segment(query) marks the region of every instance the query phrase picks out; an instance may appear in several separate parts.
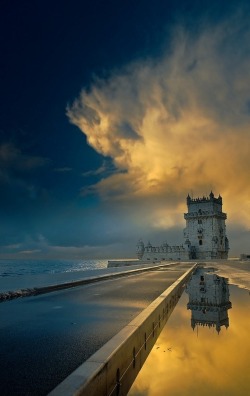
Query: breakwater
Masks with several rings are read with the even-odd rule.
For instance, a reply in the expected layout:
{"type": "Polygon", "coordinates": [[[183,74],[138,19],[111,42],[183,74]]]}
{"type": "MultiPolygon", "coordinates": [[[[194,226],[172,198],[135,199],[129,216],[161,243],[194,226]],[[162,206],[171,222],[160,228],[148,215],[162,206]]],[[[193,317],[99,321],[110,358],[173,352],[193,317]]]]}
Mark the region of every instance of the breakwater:
{"type": "Polygon", "coordinates": [[[112,272],[104,274],[86,277],[82,279],[53,284],[45,286],[30,288],[21,289],[9,291],[1,292],[0,295],[0,303],[18,298],[20,298],[38,295],[57,291],[71,288],[105,280],[112,278],[117,278],[125,276],[129,273],[138,273],[152,270],[164,267],[168,265],[175,265],[174,264],[160,264],[156,265],[140,266],[140,268],[128,269],[120,268],[120,271],[116,272],[112,272]]]}

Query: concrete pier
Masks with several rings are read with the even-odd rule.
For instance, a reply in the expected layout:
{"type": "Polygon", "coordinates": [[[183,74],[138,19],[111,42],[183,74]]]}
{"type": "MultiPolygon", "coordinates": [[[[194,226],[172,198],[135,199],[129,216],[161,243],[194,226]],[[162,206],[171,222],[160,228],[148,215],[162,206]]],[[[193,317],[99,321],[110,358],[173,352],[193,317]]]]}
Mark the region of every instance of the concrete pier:
{"type": "Polygon", "coordinates": [[[169,287],[138,316],[124,328],[76,370],[48,395],[53,396],[77,395],[100,396],[126,395],[157,339],[160,333],[182,294],[183,290],[193,271],[196,266],[196,263],[169,287]]]}
{"type": "Polygon", "coordinates": [[[159,260],[151,261],[134,259],[135,260],[130,259],[132,260],[108,260],[108,264],[107,267],[110,268],[116,268],[116,267],[120,268],[129,266],[142,265],[151,265],[157,263],[161,263],[161,260],[159,260]]]}
{"type": "MultiPolygon", "coordinates": [[[[119,261],[119,265],[114,265],[109,266],[106,270],[99,270],[94,276],[86,276],[86,270],[83,274],[77,274],[80,279],[68,280],[68,274],[62,283],[62,281],[54,283],[50,280],[50,284],[31,288],[25,288],[14,290],[10,290],[0,291],[0,303],[6,301],[14,299],[39,295],[81,286],[88,284],[102,281],[110,279],[120,278],[128,275],[150,271],[161,268],[171,265],[176,265],[173,263],[166,264],[156,263],[150,263],[139,262],[135,260],[131,260],[129,266],[123,261],[119,261]]],[[[97,272],[95,271],[90,271],[89,274],[92,272],[97,272]]],[[[72,274],[69,276],[72,277],[72,274]]]]}

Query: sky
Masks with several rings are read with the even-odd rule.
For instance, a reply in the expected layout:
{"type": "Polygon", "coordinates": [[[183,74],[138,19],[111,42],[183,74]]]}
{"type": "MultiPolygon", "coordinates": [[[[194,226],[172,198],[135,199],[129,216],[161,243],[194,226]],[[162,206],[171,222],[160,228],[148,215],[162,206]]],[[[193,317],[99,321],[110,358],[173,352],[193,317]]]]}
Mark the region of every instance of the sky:
{"type": "Polygon", "coordinates": [[[248,1],[177,1],[159,0],[93,1],[2,0],[0,16],[0,46],[1,50],[0,73],[0,258],[109,258],[136,257],[136,244],[139,238],[157,245],[165,241],[171,244],[182,244],[187,195],[206,196],[212,191],[223,198],[223,211],[228,214],[227,230],[232,256],[250,252],[250,145],[250,6],[248,1]]]}

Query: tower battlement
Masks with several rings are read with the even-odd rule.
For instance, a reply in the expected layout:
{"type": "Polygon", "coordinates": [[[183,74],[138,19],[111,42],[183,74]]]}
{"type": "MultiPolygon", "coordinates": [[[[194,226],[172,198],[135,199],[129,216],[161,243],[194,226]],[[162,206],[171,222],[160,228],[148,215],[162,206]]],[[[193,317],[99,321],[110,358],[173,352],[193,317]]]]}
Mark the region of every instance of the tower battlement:
{"type": "Polygon", "coordinates": [[[198,197],[199,198],[191,198],[189,194],[188,193],[187,200],[187,205],[189,206],[191,204],[203,203],[207,202],[205,203],[211,202],[216,203],[222,205],[222,198],[219,194],[218,198],[215,198],[215,197],[212,191],[211,192],[208,197],[203,196],[202,198],[198,197]]]}
{"type": "Polygon", "coordinates": [[[217,199],[211,191],[208,197],[191,198],[189,193],[187,197],[187,204],[188,212],[183,214],[186,221],[186,227],[184,230],[184,245],[170,246],[166,243],[160,246],[152,246],[149,242],[147,246],[140,240],[137,246],[137,255],[140,260],[144,259],[154,261],[167,260],[212,259],[228,259],[229,243],[226,234],[226,227],[225,222],[227,218],[227,214],[222,212],[222,197],[219,195],[217,199]]]}

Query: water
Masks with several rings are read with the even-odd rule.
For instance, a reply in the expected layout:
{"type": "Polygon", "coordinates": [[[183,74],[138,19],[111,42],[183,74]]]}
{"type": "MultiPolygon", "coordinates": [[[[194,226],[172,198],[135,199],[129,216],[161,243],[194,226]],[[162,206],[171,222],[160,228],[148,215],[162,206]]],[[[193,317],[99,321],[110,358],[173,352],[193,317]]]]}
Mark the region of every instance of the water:
{"type": "Polygon", "coordinates": [[[215,272],[214,284],[206,279],[199,278],[197,286],[191,284],[181,298],[179,303],[168,321],[130,391],[128,396],[191,396],[195,395],[208,396],[212,395],[243,396],[250,394],[250,344],[249,340],[250,328],[250,292],[235,285],[227,285],[226,280],[217,279],[215,272]],[[204,289],[206,283],[205,289],[198,296],[198,289],[204,289]],[[220,291],[217,284],[220,284],[220,291]]]}
{"type": "Polygon", "coordinates": [[[58,273],[84,271],[86,270],[99,269],[107,267],[107,260],[44,260],[40,259],[32,260],[12,260],[9,259],[5,260],[0,260],[0,277],[26,276],[27,275],[51,274],[58,273]]]}
{"type": "Polygon", "coordinates": [[[107,260],[79,260],[75,259],[71,260],[31,260],[33,259],[25,260],[14,260],[7,259],[3,260],[0,260],[0,293],[10,291],[44,286],[78,280],[87,276],[93,276],[102,272],[107,268],[107,260]]]}

